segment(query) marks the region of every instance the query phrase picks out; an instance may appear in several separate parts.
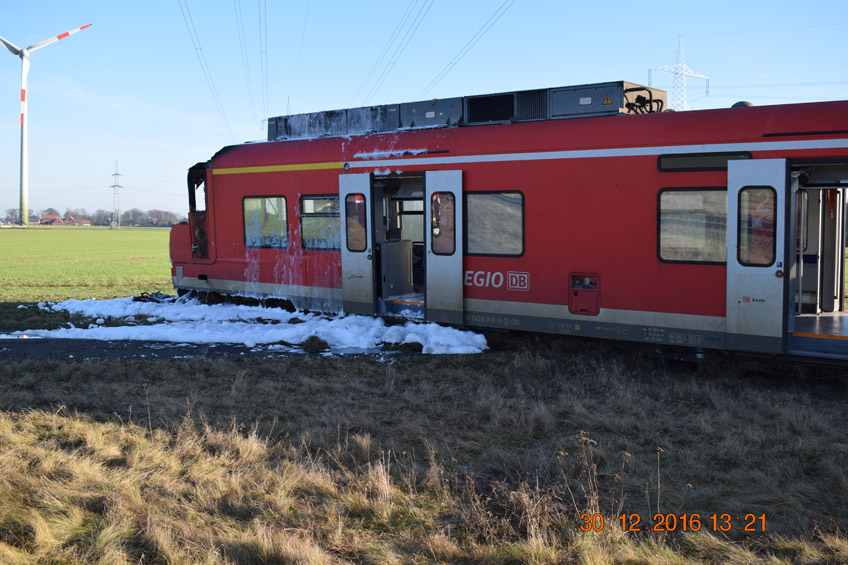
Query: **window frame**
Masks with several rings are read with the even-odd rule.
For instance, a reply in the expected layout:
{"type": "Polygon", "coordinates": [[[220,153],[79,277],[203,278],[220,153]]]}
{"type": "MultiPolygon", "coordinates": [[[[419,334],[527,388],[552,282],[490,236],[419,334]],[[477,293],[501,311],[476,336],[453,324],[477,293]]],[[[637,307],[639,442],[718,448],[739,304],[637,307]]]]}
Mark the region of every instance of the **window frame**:
{"type": "Polygon", "coordinates": [[[404,232],[404,237],[413,241],[419,241],[407,236],[407,231],[405,227],[407,219],[412,223],[418,222],[421,232],[421,241],[422,245],[426,240],[426,235],[427,229],[425,225],[425,219],[427,212],[425,199],[423,196],[420,198],[404,198],[392,199],[400,204],[399,208],[398,217],[400,221],[401,228],[404,232]],[[406,202],[420,202],[422,206],[422,210],[412,210],[406,211],[403,209],[406,202]]]}
{"type": "MultiPolygon", "coordinates": [[[[365,252],[368,248],[368,227],[367,222],[368,212],[367,208],[368,204],[368,196],[363,193],[350,193],[345,196],[344,207],[345,205],[345,216],[346,222],[344,228],[344,238],[347,251],[354,253],[358,253],[365,252]],[[363,201],[362,217],[362,223],[356,218],[356,225],[362,226],[364,237],[361,249],[355,249],[351,248],[350,226],[350,222],[353,218],[348,207],[348,199],[351,198],[362,197],[363,201]]],[[[340,206],[343,204],[340,201],[340,206]]]]}
{"type": "Polygon", "coordinates": [[[746,185],[739,189],[737,196],[737,239],[736,243],[737,255],[737,260],[739,264],[745,267],[768,268],[775,264],[777,257],[776,253],[777,249],[777,218],[778,214],[777,199],[777,191],[775,187],[764,185],[746,185]],[[750,263],[742,260],[742,241],[743,229],[742,199],[743,193],[748,190],[765,190],[771,192],[773,205],[771,206],[772,216],[771,221],[772,225],[771,238],[771,259],[769,263],[750,263]]]}
{"type": "Polygon", "coordinates": [[[679,192],[724,192],[727,198],[728,190],[726,186],[710,186],[706,187],[665,187],[659,190],[657,194],[656,207],[656,252],[657,259],[662,263],[669,264],[715,265],[727,266],[726,252],[727,254],[727,206],[725,206],[725,261],[707,261],[666,259],[662,257],[661,237],[662,197],[663,193],[672,191],[679,192]]]}
{"type": "Polygon", "coordinates": [[[463,238],[464,242],[463,251],[466,256],[519,258],[523,257],[526,251],[526,197],[523,190],[511,189],[509,190],[499,190],[463,191],[463,238]],[[473,253],[469,251],[468,244],[468,237],[470,232],[468,220],[468,216],[470,208],[468,201],[468,196],[483,195],[488,194],[517,194],[521,196],[521,252],[517,254],[487,253],[473,253]]]}
{"type": "MultiPolygon", "coordinates": [[[[455,190],[438,190],[431,193],[428,204],[428,227],[429,247],[434,255],[443,256],[452,256],[456,253],[458,248],[457,243],[457,220],[456,207],[457,195],[455,190]],[[453,227],[451,240],[452,246],[450,252],[444,252],[436,251],[435,238],[433,231],[433,203],[436,196],[444,194],[449,195],[453,200],[453,227]]],[[[440,232],[439,237],[442,237],[440,232]]]]}
{"type": "Polygon", "coordinates": [[[341,199],[339,194],[301,194],[298,200],[298,215],[300,219],[300,241],[302,250],[317,251],[341,251],[342,241],[344,237],[341,222],[341,199]],[[307,246],[304,236],[303,221],[304,216],[313,218],[320,217],[333,217],[339,219],[339,243],[338,247],[313,247],[307,246]],[[316,200],[318,199],[334,199],[339,201],[339,212],[335,214],[327,213],[308,213],[304,212],[304,200],[316,200]]]}
{"type": "Polygon", "coordinates": [[[250,195],[242,197],[242,219],[243,223],[242,228],[244,239],[245,248],[250,249],[288,249],[291,242],[291,233],[289,224],[288,201],[287,197],[283,195],[250,195]],[[284,222],[285,224],[285,246],[263,245],[248,245],[246,217],[244,216],[245,210],[245,201],[249,199],[276,199],[278,198],[283,200],[283,209],[285,216],[284,222]]]}

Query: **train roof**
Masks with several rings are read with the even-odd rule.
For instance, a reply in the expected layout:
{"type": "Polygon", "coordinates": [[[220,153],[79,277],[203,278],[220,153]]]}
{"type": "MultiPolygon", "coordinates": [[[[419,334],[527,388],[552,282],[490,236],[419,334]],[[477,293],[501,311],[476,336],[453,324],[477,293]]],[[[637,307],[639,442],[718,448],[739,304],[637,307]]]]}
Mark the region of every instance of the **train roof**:
{"type": "Polygon", "coordinates": [[[268,141],[274,141],[355,135],[432,128],[473,126],[497,123],[536,121],[625,114],[640,114],[660,112],[666,107],[666,91],[623,81],[507,92],[394,104],[381,105],[274,117],[268,120],[268,141]]]}

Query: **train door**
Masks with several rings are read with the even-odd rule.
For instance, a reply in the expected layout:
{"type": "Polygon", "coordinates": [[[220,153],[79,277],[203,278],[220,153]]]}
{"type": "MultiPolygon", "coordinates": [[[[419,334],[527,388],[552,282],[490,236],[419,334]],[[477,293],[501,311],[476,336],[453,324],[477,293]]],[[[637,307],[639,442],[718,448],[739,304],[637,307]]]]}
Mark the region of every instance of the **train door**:
{"type": "Polygon", "coordinates": [[[770,353],[781,353],[784,349],[786,267],[784,251],[786,228],[787,164],[785,158],[730,161],[728,165],[727,269],[726,314],[726,344],[729,349],[770,353]]]}
{"type": "Polygon", "coordinates": [[[341,256],[342,272],[342,295],[344,311],[352,314],[371,315],[375,314],[374,274],[374,244],[373,215],[369,202],[371,198],[371,175],[368,173],[339,175],[340,217],[342,229],[341,256]]]}
{"type": "Polygon", "coordinates": [[[462,275],[463,263],[462,248],[463,242],[462,223],[462,171],[430,171],[425,174],[425,216],[427,223],[425,234],[426,277],[425,292],[425,316],[427,320],[455,324],[463,324],[463,282],[462,275]]]}
{"type": "Polygon", "coordinates": [[[209,190],[207,174],[207,164],[203,162],[195,165],[189,169],[187,178],[189,198],[189,217],[191,244],[191,253],[193,261],[201,263],[213,263],[216,256],[215,252],[212,225],[209,215],[209,190]]]}
{"type": "Polygon", "coordinates": [[[396,175],[344,174],[339,177],[341,226],[343,233],[341,250],[343,307],[345,312],[366,315],[422,316],[429,321],[458,324],[463,323],[462,248],[462,171],[437,171],[396,175]]]}

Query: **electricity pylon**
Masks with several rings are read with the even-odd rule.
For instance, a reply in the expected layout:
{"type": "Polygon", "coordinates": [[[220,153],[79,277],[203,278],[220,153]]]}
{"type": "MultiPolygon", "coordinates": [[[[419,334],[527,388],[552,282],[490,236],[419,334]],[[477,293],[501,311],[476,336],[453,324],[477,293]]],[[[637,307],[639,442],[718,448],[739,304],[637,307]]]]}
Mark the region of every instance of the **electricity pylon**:
{"type": "Polygon", "coordinates": [[[675,65],[667,65],[663,67],[648,69],[648,85],[651,86],[651,72],[655,71],[667,73],[674,75],[674,77],[671,100],[669,105],[671,109],[678,111],[688,110],[693,109],[687,104],[686,91],[686,77],[701,78],[706,79],[706,94],[708,97],[709,91],[709,77],[696,73],[685,64],[684,56],[683,41],[682,36],[679,36],[679,42],[676,61],[675,65]]]}

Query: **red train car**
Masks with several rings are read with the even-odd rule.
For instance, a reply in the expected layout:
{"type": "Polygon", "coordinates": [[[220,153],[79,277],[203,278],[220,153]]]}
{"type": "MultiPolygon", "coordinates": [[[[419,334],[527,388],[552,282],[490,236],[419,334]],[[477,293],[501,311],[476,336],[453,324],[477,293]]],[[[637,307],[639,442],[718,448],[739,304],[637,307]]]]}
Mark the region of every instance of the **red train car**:
{"type": "Polygon", "coordinates": [[[170,246],[174,287],[179,290],[286,299],[297,308],[371,315],[401,315],[466,326],[578,335],[671,346],[848,359],[848,323],[845,298],[845,189],[848,184],[848,101],[663,113],[664,92],[617,82],[286,116],[269,120],[269,141],[228,147],[188,171],[190,222],[173,227],[170,246]]]}

